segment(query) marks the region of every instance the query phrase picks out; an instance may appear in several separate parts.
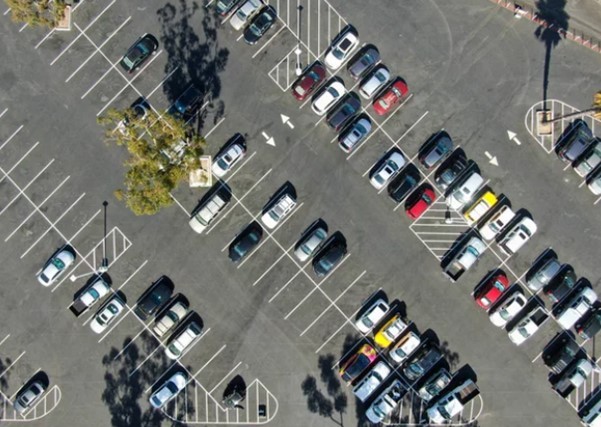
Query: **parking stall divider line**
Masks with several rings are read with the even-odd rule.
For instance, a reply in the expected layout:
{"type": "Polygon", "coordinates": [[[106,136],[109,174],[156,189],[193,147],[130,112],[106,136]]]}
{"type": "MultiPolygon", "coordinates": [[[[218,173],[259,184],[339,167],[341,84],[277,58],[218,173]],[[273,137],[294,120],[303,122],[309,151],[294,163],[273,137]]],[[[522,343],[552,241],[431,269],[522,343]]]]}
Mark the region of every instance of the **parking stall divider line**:
{"type": "Polygon", "coordinates": [[[19,29],[19,33],[23,32],[28,26],[28,24],[26,23],[19,29]]]}
{"type": "MultiPolygon", "coordinates": [[[[334,333],[330,335],[330,336],[315,352],[315,354],[319,353],[323,347],[329,343],[347,324],[346,320],[334,333]]],[[[361,343],[364,337],[362,336],[351,348],[346,354],[342,357],[331,367],[333,371],[339,363],[343,358],[347,357],[350,352],[356,348],[359,343],[361,343]]],[[[359,313],[362,308],[363,307],[359,307],[355,312],[351,314],[351,317],[355,317],[357,313],[359,313]]]]}
{"type": "MultiPolygon", "coordinates": [[[[162,87],[165,82],[181,67],[177,66],[173,69],[173,70],[168,73],[156,86],[145,98],[145,99],[149,99],[158,89],[162,87]]],[[[155,109],[155,111],[160,118],[161,116],[155,109]]]]}
{"type": "Polygon", "coordinates": [[[86,193],[82,193],[79,198],[75,201],[65,210],[38,238],[20,257],[22,259],[41,241],[43,237],[45,237],[48,232],[53,229],[60,220],[84,197],[86,193]]]}
{"type": "MultiPolygon", "coordinates": [[[[7,174],[10,175],[16,168],[26,157],[40,142],[36,142],[32,148],[20,159],[14,164],[12,168],[7,171],[7,174]]],[[[55,161],[54,157],[45,167],[41,169],[38,173],[24,188],[24,190],[28,188],[31,184],[36,179],[55,161]]],[[[0,212],[1,216],[4,212],[18,197],[14,197],[0,212]]],[[[0,178],[0,183],[4,182],[5,177],[0,178]]]]}
{"type": "Polygon", "coordinates": [[[7,334],[6,337],[3,338],[1,342],[0,340],[0,347],[10,336],[10,334],[7,334]]]}
{"type": "Polygon", "coordinates": [[[222,352],[227,346],[225,343],[206,363],[198,370],[191,376],[196,380],[197,376],[222,352]]]}
{"type": "Polygon", "coordinates": [[[65,81],[67,84],[87,63],[99,52],[101,48],[113,38],[132,18],[130,15],[124,22],[107,37],[105,39],[100,45],[97,50],[91,53],[79,66],[65,81]]]}
{"type": "Polygon", "coordinates": [[[99,84],[103,81],[103,79],[114,69],[111,67],[107,69],[97,81],[93,83],[91,87],[87,88],[89,89],[79,98],[82,100],[99,84]]]}
{"type": "MultiPolygon", "coordinates": [[[[252,286],[254,287],[260,282],[263,277],[269,273],[278,263],[281,259],[283,259],[286,255],[287,254],[283,253],[259,278],[254,282],[252,286]]],[[[296,244],[297,243],[293,243],[287,250],[286,252],[289,252],[296,244]]]]}
{"type": "Polygon", "coordinates": [[[130,377],[137,372],[139,368],[140,368],[155,354],[157,350],[162,349],[162,345],[158,345],[139,365],[128,375],[128,378],[132,378],[130,377]]]}
{"type": "Polygon", "coordinates": [[[209,394],[211,394],[238,368],[242,363],[240,360],[237,365],[228,372],[209,392],[209,394]]]}
{"type": "MultiPolygon", "coordinates": [[[[54,65],[58,59],[64,55],[83,34],[83,32],[75,22],[74,26],[80,30],[80,34],[77,35],[74,40],[71,41],[59,54],[50,64],[50,66],[54,65]]],[[[110,4],[105,7],[86,27],[84,31],[88,29],[117,1],[113,0],[110,4]]]]}
{"type": "Polygon", "coordinates": [[[219,121],[204,137],[204,138],[208,138],[213,131],[224,121],[226,117],[222,117],[219,121]]]}
{"type": "MultiPolygon", "coordinates": [[[[48,39],[48,38],[54,34],[55,30],[55,28],[52,28],[34,47],[35,51],[36,50],[40,47],[42,43],[48,39]]],[[[72,12],[72,14],[74,10],[73,8],[72,12]]]]}
{"type": "MultiPolygon", "coordinates": [[[[350,288],[366,274],[366,270],[364,270],[354,281],[350,283],[350,285],[345,288],[342,293],[339,294],[333,302],[334,305],[350,288]]],[[[330,309],[332,305],[330,304],[327,308],[322,311],[311,323],[311,324],[304,329],[299,335],[299,336],[303,336],[325,313],[330,309]]]]}
{"type": "Polygon", "coordinates": [[[20,125],[5,141],[0,147],[0,150],[2,150],[6,144],[7,144],[23,129],[24,125],[20,125]]]}
{"type": "Polygon", "coordinates": [[[225,183],[228,183],[247,163],[255,156],[257,152],[255,150],[251,155],[247,157],[243,163],[242,163],[224,180],[221,180],[225,183]]]}
{"type": "MultiPolygon", "coordinates": [[[[19,195],[22,195],[27,198],[34,207],[34,209],[20,224],[9,236],[5,238],[5,243],[36,213],[41,213],[38,206],[34,204],[24,192],[21,188],[17,187],[20,191],[19,195]]],[[[46,203],[62,186],[71,176],[67,176],[58,186],[54,188],[52,192],[40,203],[40,206],[46,203]]],[[[4,175],[12,180],[9,175],[4,175]]],[[[48,219],[49,224],[53,223],[48,219]]],[[[16,186],[16,183],[13,184],[16,186]]]]}
{"type": "MultiPolygon", "coordinates": [[[[122,350],[121,350],[117,353],[113,359],[114,362],[129,346],[131,344],[145,331],[145,328],[143,328],[139,333],[130,340],[130,342],[125,345],[122,350]]],[[[145,325],[142,321],[141,323],[144,325],[145,325]]]]}
{"type": "Polygon", "coordinates": [[[9,14],[11,10],[10,8],[7,8],[3,14],[5,16],[9,14]]]}
{"type": "Polygon", "coordinates": [[[181,209],[185,214],[188,217],[192,216],[188,213],[188,212],[178,200],[174,197],[172,193],[169,193],[170,196],[181,209]]]}
{"type": "Polygon", "coordinates": [[[301,274],[302,270],[302,269],[306,268],[309,264],[310,263],[306,263],[305,266],[291,277],[285,285],[281,288],[270,298],[269,303],[272,303],[275,298],[283,291],[287,288],[287,287],[297,276],[301,274]]]}
{"type": "Polygon", "coordinates": [[[287,27],[288,26],[282,26],[272,37],[255,52],[251,58],[253,59],[276,37],[281,31],[287,27]]]}
{"type": "Polygon", "coordinates": [[[0,118],[2,118],[8,110],[8,108],[5,108],[0,114],[0,118]]]}
{"type": "Polygon", "coordinates": [[[12,361],[10,365],[0,374],[0,378],[4,377],[4,376],[8,371],[9,369],[15,365],[18,361],[26,352],[27,351],[23,351],[16,359],[12,361]]]}

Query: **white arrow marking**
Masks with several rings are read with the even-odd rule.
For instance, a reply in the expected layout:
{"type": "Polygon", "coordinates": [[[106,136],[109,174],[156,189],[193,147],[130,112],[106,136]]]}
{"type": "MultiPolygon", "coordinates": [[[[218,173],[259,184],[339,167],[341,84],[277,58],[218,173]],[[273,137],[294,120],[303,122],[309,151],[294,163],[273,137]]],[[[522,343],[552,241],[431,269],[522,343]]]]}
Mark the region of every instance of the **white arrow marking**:
{"type": "Polygon", "coordinates": [[[516,136],[518,135],[516,133],[509,130],[507,130],[507,134],[509,139],[514,141],[517,145],[521,145],[521,143],[516,136]]]}
{"type": "Polygon", "coordinates": [[[286,124],[290,127],[288,128],[294,129],[294,124],[293,126],[292,122],[288,121],[286,124]]]}
{"type": "Polygon", "coordinates": [[[276,147],[274,146],[276,146],[275,141],[273,137],[270,137],[266,142],[268,145],[276,147]]]}
{"type": "Polygon", "coordinates": [[[498,166],[498,161],[496,157],[497,156],[493,156],[487,151],[485,151],[485,154],[488,158],[490,163],[495,166],[498,166]]]}
{"type": "Polygon", "coordinates": [[[283,123],[285,124],[286,123],[289,121],[289,117],[285,115],[281,114],[280,114],[282,122],[283,123]]]}
{"type": "Polygon", "coordinates": [[[264,132],[262,132],[263,137],[266,139],[270,138],[269,137],[268,134],[267,134],[264,132]]]}

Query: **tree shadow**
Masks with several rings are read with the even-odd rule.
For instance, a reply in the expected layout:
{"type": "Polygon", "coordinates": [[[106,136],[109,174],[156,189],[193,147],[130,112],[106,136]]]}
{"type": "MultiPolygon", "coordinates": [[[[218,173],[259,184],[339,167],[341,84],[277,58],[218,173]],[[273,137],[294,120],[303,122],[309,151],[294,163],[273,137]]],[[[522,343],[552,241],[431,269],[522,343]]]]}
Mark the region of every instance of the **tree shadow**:
{"type": "Polygon", "coordinates": [[[448,341],[443,341],[439,347],[444,359],[448,362],[449,366],[452,370],[456,369],[459,363],[460,359],[458,353],[450,350],[448,341]]]}
{"type": "Polygon", "coordinates": [[[545,57],[543,83],[543,108],[546,109],[546,105],[548,90],[551,55],[553,48],[557,46],[561,40],[563,32],[568,29],[568,22],[570,17],[565,11],[566,0],[538,0],[535,5],[537,9],[536,16],[543,20],[534,32],[535,37],[545,45],[545,57]]]}

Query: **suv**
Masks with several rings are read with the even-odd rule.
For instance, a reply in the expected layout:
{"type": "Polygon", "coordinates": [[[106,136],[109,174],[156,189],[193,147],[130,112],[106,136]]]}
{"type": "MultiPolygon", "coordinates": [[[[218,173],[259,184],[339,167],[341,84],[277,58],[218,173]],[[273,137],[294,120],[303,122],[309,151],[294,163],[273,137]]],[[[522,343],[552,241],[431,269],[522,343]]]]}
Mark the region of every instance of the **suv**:
{"type": "Polygon", "coordinates": [[[197,233],[202,233],[230,201],[221,196],[217,191],[213,196],[208,199],[202,206],[192,217],[189,222],[190,227],[197,233]]]}
{"type": "Polygon", "coordinates": [[[389,350],[389,355],[396,363],[401,364],[418,348],[421,343],[421,339],[416,333],[411,331],[400,339],[398,343],[394,345],[394,347],[389,350]]]}
{"type": "Polygon", "coordinates": [[[453,155],[442,164],[436,171],[434,177],[436,185],[441,189],[445,190],[450,187],[461,174],[468,167],[469,163],[466,157],[462,152],[459,152],[455,155],[453,155]]]}
{"type": "Polygon", "coordinates": [[[377,49],[373,46],[367,46],[360,51],[353,59],[347,67],[349,73],[353,79],[358,80],[367,74],[380,60],[380,55],[377,49]]]}
{"type": "Polygon", "coordinates": [[[560,262],[554,257],[548,259],[545,263],[531,273],[527,275],[526,280],[528,286],[531,290],[535,292],[548,284],[557,274],[561,270],[562,266],[560,262]]]}
{"type": "Polygon", "coordinates": [[[342,239],[336,239],[334,234],[329,240],[325,242],[319,252],[314,257],[312,261],[312,265],[315,273],[318,277],[322,277],[326,275],[344,258],[347,253],[346,242],[342,239]]]}
{"type": "Polygon", "coordinates": [[[419,158],[420,163],[427,169],[431,169],[451,154],[453,147],[453,142],[446,132],[441,131],[439,136],[438,134],[432,142],[426,144],[426,146],[420,155],[419,158]]]}
{"type": "Polygon", "coordinates": [[[410,363],[403,369],[403,373],[409,380],[415,381],[422,377],[425,374],[442,358],[442,354],[439,348],[431,342],[428,342],[417,351],[412,358],[410,363]]]}
{"type": "Polygon", "coordinates": [[[263,215],[261,219],[264,225],[270,229],[275,228],[283,218],[287,215],[295,208],[297,204],[295,198],[287,193],[280,196],[277,200],[263,215]]]}
{"type": "Polygon", "coordinates": [[[172,288],[168,283],[169,279],[165,276],[161,276],[138,301],[134,310],[134,311],[142,320],[146,320],[150,316],[156,314],[163,305],[168,301],[172,294],[172,288]]]}
{"type": "Polygon", "coordinates": [[[481,175],[474,171],[472,171],[465,174],[453,188],[446,200],[447,205],[452,209],[457,210],[461,209],[465,204],[469,203],[480,188],[484,184],[484,180],[481,175]]]}
{"type": "Polygon", "coordinates": [[[388,304],[382,299],[378,299],[359,317],[355,323],[355,324],[361,333],[365,334],[369,333],[378,322],[383,319],[388,312],[390,308],[388,304]]]}
{"type": "Polygon", "coordinates": [[[174,304],[170,306],[162,316],[156,320],[153,330],[157,336],[162,337],[168,332],[176,326],[184,317],[188,312],[189,308],[187,304],[181,301],[179,301],[174,304]]]}
{"type": "Polygon", "coordinates": [[[568,265],[564,265],[561,270],[550,282],[544,289],[544,292],[553,303],[557,303],[565,296],[566,296],[575,285],[577,280],[577,277],[572,267],[568,265]]]}
{"type": "Polygon", "coordinates": [[[202,99],[202,95],[200,91],[193,85],[191,85],[181,94],[170,108],[168,113],[174,116],[182,118],[188,118],[192,116],[196,112],[200,105],[202,99]]]}
{"type": "Polygon", "coordinates": [[[528,217],[523,217],[499,242],[499,247],[507,256],[515,253],[537,232],[537,227],[534,221],[528,217]]]}
{"type": "Polygon", "coordinates": [[[548,351],[543,353],[543,360],[546,366],[555,374],[560,374],[576,357],[581,350],[578,344],[572,339],[565,335],[558,344],[548,351]]]}
{"type": "Polygon", "coordinates": [[[479,230],[480,234],[484,239],[489,241],[493,239],[515,218],[515,214],[508,205],[504,205],[495,213],[481,226],[479,230]]]}
{"type": "Polygon", "coordinates": [[[585,286],[574,294],[564,306],[559,311],[556,318],[558,323],[565,329],[568,330],[582,317],[583,317],[598,299],[597,295],[593,289],[589,286],[585,286]]]}
{"type": "Polygon", "coordinates": [[[445,368],[441,368],[431,375],[426,382],[418,391],[419,396],[423,401],[427,403],[435,397],[452,381],[452,376],[445,368]]]}
{"type": "Polygon", "coordinates": [[[353,91],[344,96],[334,108],[327,114],[326,119],[327,124],[337,132],[341,130],[349,121],[353,117],[358,113],[361,107],[361,102],[358,96],[353,91]]]}
{"type": "Polygon", "coordinates": [[[184,351],[199,337],[202,332],[202,327],[192,320],[175,338],[170,340],[165,350],[166,356],[171,359],[174,360],[181,356],[184,351]]]}
{"type": "Polygon", "coordinates": [[[408,164],[392,181],[388,186],[388,191],[389,195],[395,202],[399,203],[403,201],[407,196],[410,193],[417,187],[421,180],[421,174],[413,164],[408,164]]]}

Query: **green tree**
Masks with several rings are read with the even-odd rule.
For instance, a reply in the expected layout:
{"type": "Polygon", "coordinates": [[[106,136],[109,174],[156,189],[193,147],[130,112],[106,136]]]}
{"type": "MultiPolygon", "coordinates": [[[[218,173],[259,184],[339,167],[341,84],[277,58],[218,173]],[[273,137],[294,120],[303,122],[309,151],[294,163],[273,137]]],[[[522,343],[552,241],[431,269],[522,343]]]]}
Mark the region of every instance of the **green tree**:
{"type": "Polygon", "coordinates": [[[190,172],[200,167],[199,157],[203,154],[204,140],[193,133],[182,120],[167,114],[161,117],[149,108],[143,116],[130,109],[123,110],[109,109],[106,115],[98,118],[98,122],[105,127],[105,142],[126,148],[129,156],[124,163],[126,170],[123,187],[115,191],[115,195],[119,200],[123,200],[128,208],[137,215],[153,215],[163,208],[171,205],[173,200],[170,194],[180,184],[188,179],[190,172]]]}
{"type": "Polygon", "coordinates": [[[25,23],[33,27],[46,26],[53,29],[63,19],[67,5],[64,0],[5,0],[11,11],[11,19],[15,22],[25,23]]]}

